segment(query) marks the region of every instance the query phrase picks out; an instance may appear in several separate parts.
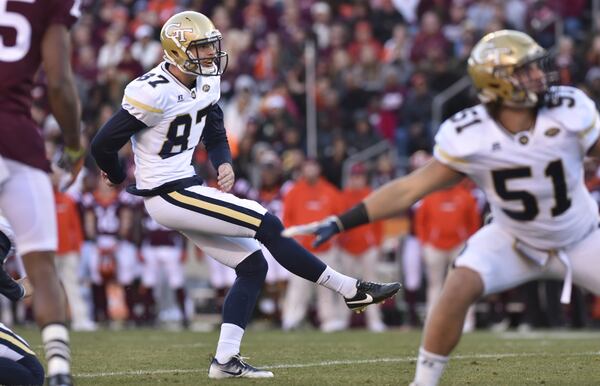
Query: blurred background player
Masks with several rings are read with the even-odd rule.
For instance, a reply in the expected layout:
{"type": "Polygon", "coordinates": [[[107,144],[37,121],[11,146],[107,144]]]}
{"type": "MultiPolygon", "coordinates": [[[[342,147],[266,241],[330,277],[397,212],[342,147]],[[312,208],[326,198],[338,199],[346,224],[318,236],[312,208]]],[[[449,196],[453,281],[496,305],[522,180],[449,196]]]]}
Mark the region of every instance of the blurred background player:
{"type": "MultiPolygon", "coordinates": [[[[421,200],[415,211],[415,225],[416,235],[422,245],[424,266],[427,280],[427,292],[426,296],[428,313],[434,304],[438,301],[448,269],[462,250],[467,239],[480,228],[480,215],[476,201],[467,185],[460,183],[451,187],[430,194],[421,200]]],[[[471,332],[475,327],[475,310],[473,305],[469,310],[465,321],[464,332],[471,332]]]]}
{"type": "Polygon", "coordinates": [[[94,302],[94,317],[96,322],[110,322],[110,316],[107,287],[114,281],[123,289],[128,322],[133,323],[138,322],[140,317],[135,307],[138,299],[138,283],[140,268],[136,249],[131,240],[134,225],[133,221],[135,208],[134,199],[125,192],[110,187],[100,182],[94,192],[84,194],[82,201],[84,208],[84,226],[88,239],[94,240],[95,248],[91,254],[90,268],[92,277],[92,290],[94,302]]]}
{"type": "Polygon", "coordinates": [[[58,237],[58,245],[55,260],[57,271],[67,297],[71,318],[71,326],[74,331],[91,331],[96,329],[96,325],[90,320],[90,311],[82,295],[79,276],[79,269],[81,262],[81,250],[83,242],[83,228],[81,222],[81,216],[76,204],[70,196],[60,191],[59,186],[61,177],[60,173],[54,173],[52,177],[56,210],[58,237]]]}
{"type": "MultiPolygon", "coordinates": [[[[285,194],[283,204],[283,222],[288,227],[312,222],[325,217],[339,213],[343,208],[342,198],[338,189],[321,176],[321,167],[315,159],[307,159],[303,162],[301,176],[285,194]]],[[[293,274],[289,279],[283,307],[282,326],[285,331],[298,328],[304,319],[316,291],[316,307],[321,331],[330,332],[342,330],[348,328],[347,309],[344,305],[343,300],[327,289],[313,284],[293,274]]],[[[339,250],[333,242],[328,242],[316,248],[312,248],[313,236],[300,236],[296,238],[300,244],[329,266],[335,269],[340,269],[339,250]]]]}
{"type": "MultiPolygon", "coordinates": [[[[377,265],[380,255],[380,247],[382,236],[382,222],[376,222],[355,229],[341,235],[338,239],[341,260],[344,270],[365,280],[376,281],[377,277],[377,265]]],[[[343,209],[348,209],[355,205],[371,193],[372,189],[368,186],[368,169],[363,163],[357,163],[352,166],[349,177],[341,194],[341,199],[343,203],[343,209]]],[[[382,320],[381,308],[376,306],[365,309],[366,324],[368,329],[373,332],[382,332],[386,330],[386,326],[382,320]]]]}
{"type": "Polygon", "coordinates": [[[59,163],[66,170],[65,185],[74,180],[81,167],[84,153],[80,143],[80,108],[70,64],[71,55],[69,29],[80,15],[79,1],[67,1],[41,0],[37,1],[19,1],[3,2],[2,18],[11,32],[10,38],[3,36],[0,48],[0,207],[13,229],[28,276],[36,290],[32,300],[36,321],[41,330],[48,367],[48,385],[71,385],[69,335],[66,325],[67,317],[67,305],[64,291],[60,284],[53,259],[57,245],[56,215],[51,183],[48,174],[50,166],[45,154],[44,144],[38,127],[31,115],[33,79],[41,63],[46,77],[48,101],[53,114],[63,132],[63,148],[59,163]]]}
{"type": "MultiPolygon", "coordinates": [[[[258,158],[259,177],[257,201],[262,205],[271,213],[281,219],[283,215],[283,196],[293,183],[282,185],[282,165],[281,160],[277,153],[271,150],[265,150],[258,158]]],[[[277,326],[281,326],[282,309],[288,281],[291,275],[286,269],[282,267],[264,245],[261,245],[262,251],[268,265],[268,269],[262,296],[259,300],[259,309],[266,316],[270,317],[271,321],[277,326]]]]}
{"type": "MultiPolygon", "coordinates": [[[[154,306],[160,282],[164,275],[168,283],[169,288],[174,292],[176,302],[181,315],[180,320],[183,328],[189,328],[189,320],[186,310],[186,294],[184,284],[184,269],[186,253],[184,237],[179,233],[162,226],[145,213],[142,222],[142,242],[140,252],[142,259],[142,292],[145,298],[145,307],[155,308],[154,306]]],[[[144,318],[154,320],[157,316],[155,312],[144,318]]]]}

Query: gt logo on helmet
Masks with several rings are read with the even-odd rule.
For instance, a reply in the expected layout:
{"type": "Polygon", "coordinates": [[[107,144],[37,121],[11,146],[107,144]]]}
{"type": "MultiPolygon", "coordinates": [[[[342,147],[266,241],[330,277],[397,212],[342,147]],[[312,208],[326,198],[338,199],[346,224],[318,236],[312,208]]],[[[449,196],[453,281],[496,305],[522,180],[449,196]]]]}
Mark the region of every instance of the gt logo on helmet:
{"type": "Polygon", "coordinates": [[[166,26],[165,31],[165,35],[170,38],[174,38],[178,40],[180,42],[184,42],[186,41],[185,34],[187,32],[193,32],[193,28],[180,28],[181,24],[182,23],[174,23],[166,26]]]}

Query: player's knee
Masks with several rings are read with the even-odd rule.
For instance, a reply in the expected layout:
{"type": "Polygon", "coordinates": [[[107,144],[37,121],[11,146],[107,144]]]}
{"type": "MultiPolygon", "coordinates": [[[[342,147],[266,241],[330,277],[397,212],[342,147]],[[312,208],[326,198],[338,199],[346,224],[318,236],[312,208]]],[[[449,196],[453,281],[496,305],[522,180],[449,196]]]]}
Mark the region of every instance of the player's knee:
{"type": "Polygon", "coordinates": [[[468,306],[482,296],[484,289],[484,283],[479,273],[469,268],[465,267],[459,266],[449,272],[448,276],[444,284],[443,295],[447,294],[453,298],[458,303],[468,306]]]}
{"type": "Polygon", "coordinates": [[[264,281],[268,269],[268,265],[266,260],[263,255],[262,251],[259,249],[247,257],[240,263],[236,266],[235,271],[238,276],[253,276],[261,279],[261,281],[264,281]]]}
{"type": "Polygon", "coordinates": [[[259,228],[256,233],[255,238],[259,241],[266,245],[268,245],[269,240],[272,240],[273,238],[280,237],[282,230],[283,232],[284,227],[281,221],[278,217],[271,214],[267,212],[264,216],[259,228]]]}

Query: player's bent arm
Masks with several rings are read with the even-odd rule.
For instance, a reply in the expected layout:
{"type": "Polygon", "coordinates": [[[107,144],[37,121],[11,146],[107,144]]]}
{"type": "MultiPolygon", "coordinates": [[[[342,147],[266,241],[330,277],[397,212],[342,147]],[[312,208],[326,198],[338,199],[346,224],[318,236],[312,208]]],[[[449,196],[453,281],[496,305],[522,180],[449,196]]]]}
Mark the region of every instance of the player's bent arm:
{"type": "Polygon", "coordinates": [[[464,176],[448,166],[435,159],[431,159],[426,165],[406,176],[392,181],[370,194],[363,202],[365,206],[369,222],[375,221],[393,216],[407,209],[420,199],[432,192],[452,185],[461,180],[464,176]]]}
{"type": "Polygon", "coordinates": [[[100,169],[106,173],[110,181],[115,184],[120,184],[125,180],[126,174],[119,161],[118,152],[129,140],[132,135],[148,126],[134,117],[122,107],[118,112],[113,115],[99,130],[91,142],[91,153],[100,169]]]}
{"type": "Polygon", "coordinates": [[[71,55],[70,38],[67,28],[60,24],[51,24],[43,37],[41,50],[44,68],[47,77],[48,97],[51,109],[62,131],[65,145],[69,149],[76,150],[80,148],[80,134],[79,130],[80,120],[80,107],[70,62],[71,55]]]}
{"type": "Polygon", "coordinates": [[[232,158],[223,119],[223,112],[219,105],[214,105],[207,115],[202,137],[202,141],[204,144],[208,153],[210,160],[214,168],[218,171],[221,164],[227,163],[232,164],[232,158]]]}

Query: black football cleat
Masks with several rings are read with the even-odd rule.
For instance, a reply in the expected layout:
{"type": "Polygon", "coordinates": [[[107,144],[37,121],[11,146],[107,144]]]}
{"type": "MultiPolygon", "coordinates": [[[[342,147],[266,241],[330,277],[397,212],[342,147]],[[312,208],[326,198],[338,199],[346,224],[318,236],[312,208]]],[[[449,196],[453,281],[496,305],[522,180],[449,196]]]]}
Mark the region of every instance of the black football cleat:
{"type": "Polygon", "coordinates": [[[227,363],[221,364],[214,358],[213,358],[208,371],[208,377],[213,379],[234,378],[273,378],[273,373],[269,371],[258,369],[246,363],[242,357],[238,354],[230,359],[227,363]]]}
{"type": "Polygon", "coordinates": [[[384,300],[393,296],[400,290],[401,284],[397,282],[389,283],[378,283],[358,280],[356,285],[357,289],[357,294],[352,298],[345,298],[346,305],[352,310],[356,312],[361,312],[369,305],[383,302],[384,300]]]}
{"type": "Polygon", "coordinates": [[[55,374],[57,375],[49,376],[47,379],[46,385],[49,386],[73,386],[73,382],[72,378],[70,374],[55,374]]]}

